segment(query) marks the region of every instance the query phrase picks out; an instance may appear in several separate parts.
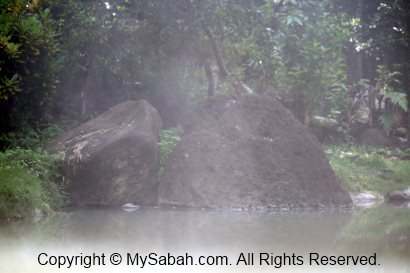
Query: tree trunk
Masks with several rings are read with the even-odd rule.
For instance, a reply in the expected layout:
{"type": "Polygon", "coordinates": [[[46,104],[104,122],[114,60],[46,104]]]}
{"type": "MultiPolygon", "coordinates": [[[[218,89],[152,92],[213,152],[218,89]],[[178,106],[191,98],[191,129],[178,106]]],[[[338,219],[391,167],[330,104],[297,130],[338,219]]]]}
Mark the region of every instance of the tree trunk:
{"type": "Polygon", "coordinates": [[[241,81],[239,77],[230,71],[229,70],[226,66],[219,49],[213,36],[208,26],[204,23],[203,22],[202,27],[209,41],[210,41],[213,52],[219,69],[221,74],[221,77],[225,77],[227,76],[229,80],[233,85],[237,92],[241,94],[251,94],[255,92],[251,89],[251,88],[241,81]]]}
{"type": "Polygon", "coordinates": [[[214,54],[216,61],[220,71],[221,77],[223,78],[229,75],[230,74],[224,62],[219,49],[213,36],[208,26],[204,24],[202,24],[203,29],[207,37],[211,44],[212,50],[214,54]]]}
{"type": "Polygon", "coordinates": [[[208,86],[208,102],[213,96],[214,98],[215,88],[215,80],[212,72],[211,65],[209,60],[205,58],[203,61],[203,65],[205,73],[207,78],[208,86]]]}
{"type": "MultiPolygon", "coordinates": [[[[363,78],[363,52],[357,52],[354,44],[349,44],[347,49],[346,56],[347,80],[348,84],[352,85],[356,83],[363,78]]],[[[359,0],[356,5],[356,7],[351,13],[349,17],[354,18],[360,18],[362,21],[363,0],[359,0]]]]}
{"type": "MultiPolygon", "coordinates": [[[[410,14],[406,12],[406,19],[404,20],[405,24],[405,27],[407,35],[407,39],[406,43],[407,45],[403,50],[402,52],[403,56],[403,64],[402,83],[402,88],[407,91],[407,98],[409,109],[410,107],[410,54],[408,54],[408,52],[410,45],[410,14]]],[[[408,128],[410,128],[410,110],[407,111],[407,116],[406,121],[404,125],[408,128]]]]}

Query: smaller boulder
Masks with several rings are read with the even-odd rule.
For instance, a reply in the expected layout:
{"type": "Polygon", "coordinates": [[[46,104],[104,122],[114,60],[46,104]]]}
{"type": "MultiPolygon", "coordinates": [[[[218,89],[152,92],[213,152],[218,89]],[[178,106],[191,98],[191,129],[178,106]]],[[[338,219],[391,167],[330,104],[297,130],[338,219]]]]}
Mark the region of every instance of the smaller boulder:
{"type": "Polygon", "coordinates": [[[374,205],[379,203],[379,202],[383,201],[383,198],[379,196],[376,196],[372,194],[368,193],[358,193],[360,194],[353,195],[352,198],[354,205],[358,207],[370,207],[374,205]]]}
{"type": "Polygon", "coordinates": [[[381,147],[381,148],[385,147],[389,147],[393,148],[397,146],[393,139],[389,138],[384,132],[384,131],[378,128],[366,128],[359,134],[358,139],[359,143],[365,146],[381,147]]]}
{"type": "Polygon", "coordinates": [[[389,194],[389,200],[392,201],[410,201],[410,188],[408,188],[406,189],[401,191],[397,190],[389,194]]]}
{"type": "Polygon", "coordinates": [[[156,109],[144,100],[130,101],[119,104],[106,112],[58,138],[52,149],[62,155],[64,159],[64,174],[69,178],[68,191],[71,205],[76,206],[105,205],[121,205],[127,203],[152,203],[156,201],[156,184],[151,181],[155,178],[159,160],[158,135],[162,125],[161,119],[156,109]]]}
{"type": "Polygon", "coordinates": [[[405,138],[407,137],[407,129],[403,127],[399,127],[400,128],[396,128],[394,131],[394,135],[398,137],[405,138]]]}
{"type": "Polygon", "coordinates": [[[140,207],[140,206],[132,204],[133,203],[126,203],[128,204],[124,204],[122,207],[123,210],[127,212],[132,212],[139,209],[140,207]]]}

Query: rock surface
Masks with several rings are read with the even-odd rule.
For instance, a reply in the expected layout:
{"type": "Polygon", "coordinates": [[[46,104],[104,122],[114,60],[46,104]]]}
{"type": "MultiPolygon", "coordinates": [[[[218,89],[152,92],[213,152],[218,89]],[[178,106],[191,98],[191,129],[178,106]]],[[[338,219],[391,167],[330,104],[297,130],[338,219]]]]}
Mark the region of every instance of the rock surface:
{"type": "Polygon", "coordinates": [[[213,127],[192,132],[183,137],[168,161],[159,188],[159,203],[165,205],[177,205],[199,207],[242,207],[315,206],[351,205],[350,195],[343,189],[341,183],[336,177],[317,139],[286,109],[272,97],[253,95],[244,97],[227,107],[216,122],[213,127]]]}
{"type": "Polygon", "coordinates": [[[96,118],[65,134],[58,138],[53,146],[53,150],[63,155],[65,164],[64,172],[69,178],[68,189],[71,205],[75,206],[96,205],[121,205],[128,202],[143,203],[156,202],[156,188],[152,180],[156,173],[158,165],[158,134],[162,124],[161,119],[156,109],[143,99],[139,101],[130,101],[119,104],[96,118]]]}
{"type": "Polygon", "coordinates": [[[385,147],[389,147],[393,148],[398,146],[396,144],[392,139],[387,136],[386,135],[382,129],[376,128],[366,128],[359,134],[358,139],[359,143],[366,146],[381,147],[381,148],[385,147]]]}
{"type": "Polygon", "coordinates": [[[389,196],[388,195],[390,201],[410,201],[410,188],[406,189],[401,191],[397,190],[390,193],[389,196]]]}
{"type": "Polygon", "coordinates": [[[383,198],[379,196],[376,196],[370,193],[358,193],[360,194],[353,195],[352,198],[354,205],[358,207],[370,207],[379,203],[383,201],[383,198]]]}

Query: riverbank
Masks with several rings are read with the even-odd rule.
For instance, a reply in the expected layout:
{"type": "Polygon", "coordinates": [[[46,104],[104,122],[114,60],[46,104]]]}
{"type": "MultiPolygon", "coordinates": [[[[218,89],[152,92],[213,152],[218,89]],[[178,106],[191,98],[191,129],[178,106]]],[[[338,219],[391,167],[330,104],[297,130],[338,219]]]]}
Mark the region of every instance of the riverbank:
{"type": "Polygon", "coordinates": [[[46,148],[48,142],[61,133],[62,129],[62,124],[58,125],[48,124],[46,125],[32,127],[26,126],[18,130],[0,136],[0,146],[3,148],[0,151],[0,218],[11,219],[18,219],[32,216],[50,214],[66,205],[67,198],[64,189],[65,180],[60,172],[61,167],[63,163],[61,158],[48,152],[46,148]]]}
{"type": "Polygon", "coordinates": [[[323,147],[329,159],[330,163],[336,174],[342,181],[346,187],[349,193],[353,194],[363,192],[371,192],[377,195],[386,196],[390,193],[396,190],[403,190],[410,187],[410,150],[402,151],[398,149],[392,149],[368,147],[368,148],[355,145],[332,145],[323,147]]]}
{"type": "Polygon", "coordinates": [[[23,149],[19,147],[0,152],[0,218],[15,219],[31,216],[37,214],[46,214],[63,206],[65,198],[58,169],[61,163],[60,159],[50,154],[41,148],[31,149],[23,149]]]}

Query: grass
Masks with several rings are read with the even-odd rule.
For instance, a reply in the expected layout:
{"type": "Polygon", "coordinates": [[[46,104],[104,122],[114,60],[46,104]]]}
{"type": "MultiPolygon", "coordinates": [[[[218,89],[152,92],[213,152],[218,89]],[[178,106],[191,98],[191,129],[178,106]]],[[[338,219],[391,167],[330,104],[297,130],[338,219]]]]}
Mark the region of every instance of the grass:
{"type": "Polygon", "coordinates": [[[61,207],[65,201],[65,196],[63,190],[63,185],[57,183],[61,178],[58,169],[62,162],[61,159],[55,157],[46,152],[44,148],[45,143],[59,134],[61,128],[55,125],[48,124],[34,128],[24,125],[19,129],[0,136],[0,218],[18,218],[32,215],[37,208],[45,212],[61,207]]]}
{"type": "Polygon", "coordinates": [[[58,169],[60,164],[60,160],[52,156],[42,149],[26,149],[16,148],[0,152],[0,218],[18,218],[32,215],[36,208],[46,212],[50,208],[54,209],[60,207],[64,201],[63,188],[55,183],[59,176],[58,169]]]}
{"type": "Polygon", "coordinates": [[[43,190],[39,179],[37,178],[26,169],[19,167],[12,167],[0,169],[0,217],[9,218],[13,218],[25,216],[32,213],[35,208],[39,208],[42,206],[43,196],[43,190]]]}
{"type": "Polygon", "coordinates": [[[342,181],[350,192],[356,193],[369,191],[385,195],[395,190],[401,190],[410,187],[410,168],[409,151],[404,152],[399,150],[393,150],[378,148],[367,148],[353,145],[337,146],[325,146],[325,151],[336,174],[342,181]]]}

